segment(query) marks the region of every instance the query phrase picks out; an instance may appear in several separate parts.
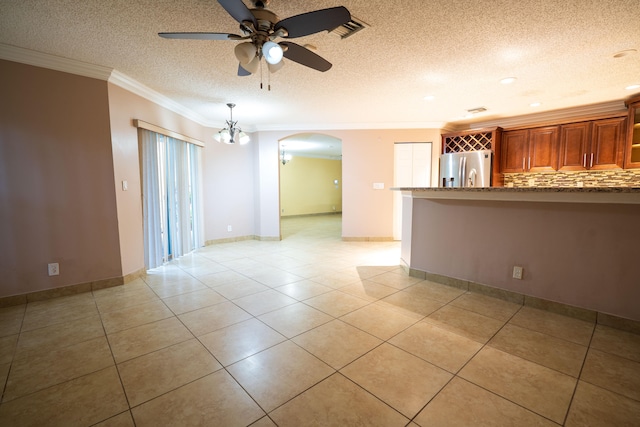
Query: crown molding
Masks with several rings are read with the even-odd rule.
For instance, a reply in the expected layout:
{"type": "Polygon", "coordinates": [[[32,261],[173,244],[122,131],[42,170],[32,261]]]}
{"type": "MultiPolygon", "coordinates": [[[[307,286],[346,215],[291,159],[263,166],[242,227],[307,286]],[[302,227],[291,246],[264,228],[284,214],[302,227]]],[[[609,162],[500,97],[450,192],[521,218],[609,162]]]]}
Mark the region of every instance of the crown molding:
{"type": "Polygon", "coordinates": [[[522,126],[535,125],[540,123],[562,121],[581,120],[587,117],[591,117],[604,116],[610,114],[615,114],[627,111],[624,100],[617,100],[600,103],[573,107],[519,116],[498,118],[486,121],[480,121],[467,124],[468,129],[473,129],[491,127],[513,128],[522,126]]]}
{"type": "Polygon", "coordinates": [[[158,105],[178,114],[203,126],[217,128],[219,124],[208,121],[203,117],[184,106],[114,69],[45,53],[0,43],[0,59],[16,62],[96,79],[106,81],[144,98],[158,105]]]}
{"type": "Polygon", "coordinates": [[[54,70],[82,76],[106,81],[110,76],[113,69],[111,68],[70,59],[5,44],[0,44],[0,58],[11,61],[54,70]]]}
{"type": "Polygon", "coordinates": [[[263,125],[255,125],[256,131],[308,131],[331,130],[373,130],[406,129],[440,129],[444,126],[444,122],[376,122],[374,123],[324,123],[320,124],[316,123],[289,125],[285,124],[263,125]]]}
{"type": "Polygon", "coordinates": [[[190,109],[176,102],[170,98],[161,94],[139,82],[116,70],[113,70],[108,80],[111,83],[148,100],[158,105],[178,114],[203,126],[208,127],[218,127],[218,124],[208,121],[202,116],[196,113],[190,109]]]}

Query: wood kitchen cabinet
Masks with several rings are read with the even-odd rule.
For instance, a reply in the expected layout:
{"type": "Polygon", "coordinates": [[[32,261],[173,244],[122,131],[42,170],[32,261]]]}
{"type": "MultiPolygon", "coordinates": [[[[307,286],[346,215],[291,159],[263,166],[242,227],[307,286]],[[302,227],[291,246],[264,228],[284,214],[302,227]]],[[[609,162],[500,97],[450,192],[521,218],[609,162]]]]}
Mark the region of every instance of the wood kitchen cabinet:
{"type": "Polygon", "coordinates": [[[627,105],[629,109],[627,138],[625,154],[625,159],[624,168],[640,168],[640,94],[628,100],[627,105]]]}
{"type": "Polygon", "coordinates": [[[501,162],[501,173],[507,173],[549,171],[557,169],[558,155],[558,140],[559,130],[558,126],[549,126],[545,127],[503,132],[501,151],[502,155],[501,162]]]}
{"type": "Polygon", "coordinates": [[[623,167],[624,134],[626,118],[622,117],[561,125],[560,130],[560,142],[559,171],[591,170],[614,169],[623,167]]]}

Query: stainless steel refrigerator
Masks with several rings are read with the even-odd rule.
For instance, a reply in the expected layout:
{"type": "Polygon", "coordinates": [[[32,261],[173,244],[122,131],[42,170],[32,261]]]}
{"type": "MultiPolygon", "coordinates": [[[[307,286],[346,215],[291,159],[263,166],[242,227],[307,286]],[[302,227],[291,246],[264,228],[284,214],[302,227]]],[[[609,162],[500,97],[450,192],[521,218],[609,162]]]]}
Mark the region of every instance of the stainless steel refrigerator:
{"type": "Polygon", "coordinates": [[[439,187],[491,187],[491,174],[492,150],[481,150],[479,151],[474,151],[442,154],[440,158],[440,176],[439,187]]]}

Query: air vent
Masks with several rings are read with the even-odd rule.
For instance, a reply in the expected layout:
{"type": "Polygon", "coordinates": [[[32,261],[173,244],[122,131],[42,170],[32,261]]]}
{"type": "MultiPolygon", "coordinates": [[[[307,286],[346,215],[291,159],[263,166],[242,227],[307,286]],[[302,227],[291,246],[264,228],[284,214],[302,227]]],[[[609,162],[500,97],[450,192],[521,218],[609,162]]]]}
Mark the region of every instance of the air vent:
{"type": "Polygon", "coordinates": [[[467,110],[469,114],[476,114],[481,113],[486,111],[488,110],[484,107],[477,107],[479,108],[475,108],[467,110]]]}
{"type": "Polygon", "coordinates": [[[334,29],[329,33],[335,34],[339,36],[344,39],[353,35],[359,31],[365,28],[369,27],[369,25],[357,18],[351,15],[351,20],[348,22],[334,29]]]}

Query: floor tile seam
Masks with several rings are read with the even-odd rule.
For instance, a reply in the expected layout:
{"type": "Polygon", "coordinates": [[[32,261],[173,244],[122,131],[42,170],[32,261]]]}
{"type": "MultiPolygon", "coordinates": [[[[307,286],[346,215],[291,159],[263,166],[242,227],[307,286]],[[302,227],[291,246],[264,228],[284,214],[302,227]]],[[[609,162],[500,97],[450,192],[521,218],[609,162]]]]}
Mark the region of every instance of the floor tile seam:
{"type": "MultiPolygon", "coordinates": [[[[578,381],[579,376],[567,373],[553,367],[545,365],[537,361],[525,356],[517,354],[511,353],[510,351],[497,347],[493,345],[489,342],[487,342],[486,346],[491,348],[508,354],[512,356],[517,357],[526,361],[548,369],[572,378],[578,381]]],[[[583,363],[587,353],[585,352],[582,363],[583,363]]]]}
{"type": "Polygon", "coordinates": [[[336,316],[325,311],[308,303],[308,299],[303,301],[299,301],[299,303],[305,304],[307,306],[311,308],[319,311],[322,313],[332,317],[334,319],[339,319],[347,315],[364,308],[369,306],[370,305],[375,303],[373,302],[368,302],[367,304],[350,311],[346,313],[344,313],[338,316],[336,316]]]}
{"type": "MultiPolygon", "coordinates": [[[[72,346],[84,343],[103,336],[106,338],[106,333],[104,333],[102,322],[101,324],[103,335],[95,335],[88,338],[85,338],[79,341],[74,341],[73,343],[60,347],[56,347],[53,349],[45,349],[49,354],[50,352],[65,349],[72,346]]],[[[12,360],[12,364],[14,360],[19,360],[30,357],[36,357],[40,354],[42,354],[37,348],[31,349],[27,351],[27,356],[23,356],[17,357],[16,356],[20,341],[18,340],[16,344],[16,348],[14,350],[14,354],[12,360]]]]}
{"type": "Polygon", "coordinates": [[[95,301],[93,297],[90,301],[88,301],[81,303],[71,303],[59,305],[50,307],[38,308],[29,311],[28,306],[25,312],[23,322],[28,320],[29,318],[48,317],[52,315],[59,315],[64,314],[70,311],[76,311],[89,308],[95,306],[95,301]]]}
{"type": "MultiPolygon", "coordinates": [[[[98,314],[100,318],[100,321],[106,336],[112,335],[133,329],[137,327],[143,326],[162,321],[173,317],[178,318],[178,317],[166,304],[162,299],[158,299],[163,305],[171,314],[170,316],[164,317],[160,319],[156,319],[151,321],[145,321],[142,323],[136,325],[113,331],[108,331],[104,321],[103,314],[113,313],[115,311],[108,311],[104,313],[100,312],[98,314]]],[[[136,304],[117,311],[127,310],[131,308],[137,307],[144,304],[136,304]]]]}
{"type": "Polygon", "coordinates": [[[90,313],[84,314],[78,317],[74,317],[70,319],[66,319],[61,321],[54,321],[45,325],[34,328],[24,330],[25,322],[27,314],[26,313],[21,324],[20,334],[24,333],[31,332],[42,329],[47,327],[76,321],[94,316],[100,314],[97,304],[94,299],[92,305],[95,309],[95,313],[90,313]]]}
{"type": "MultiPolygon", "coordinates": [[[[327,314],[327,315],[331,317],[331,318],[317,325],[316,325],[309,329],[302,332],[296,334],[290,337],[288,337],[281,332],[280,332],[276,330],[279,334],[283,336],[288,340],[292,340],[297,337],[321,327],[333,321],[338,319],[332,316],[327,314]]],[[[321,312],[325,315],[326,313],[321,312]]]]}
{"type": "Polygon", "coordinates": [[[222,367],[199,377],[191,380],[174,388],[173,388],[142,402],[138,403],[132,407],[130,401],[123,384],[121,383],[123,387],[123,392],[127,399],[127,403],[133,419],[135,424],[135,418],[133,415],[133,410],[162,397],[170,393],[176,392],[176,391],[192,384],[216,373],[222,370],[226,370],[222,367]]]}
{"type": "MultiPolygon", "coordinates": [[[[269,310],[265,312],[261,312],[258,314],[254,314],[245,309],[237,304],[234,305],[236,305],[240,308],[242,309],[250,315],[254,317],[257,317],[272,313],[279,310],[284,308],[295,304],[300,303],[300,301],[298,301],[291,297],[288,297],[295,300],[294,302],[288,303],[282,306],[280,306],[274,309],[269,309],[269,310]]],[[[238,300],[232,300],[229,302],[233,303],[238,300]]],[[[257,295],[255,294],[250,294],[253,295],[257,295]]]]}
{"type": "MultiPolygon", "coordinates": [[[[391,339],[387,341],[385,341],[381,344],[385,343],[397,349],[407,353],[419,359],[436,368],[452,375],[452,376],[456,376],[462,369],[462,367],[455,372],[451,372],[451,371],[443,367],[438,365],[431,361],[426,359],[423,357],[411,351],[391,342],[390,342],[391,339]]],[[[470,360],[481,350],[477,350],[469,359],[470,360]]],[[[468,361],[464,364],[468,363],[468,361]]]]}
{"type": "Polygon", "coordinates": [[[226,302],[232,302],[232,300],[230,300],[222,295],[220,295],[224,300],[225,301],[220,301],[212,304],[200,307],[183,312],[179,313],[177,313],[163,301],[165,305],[176,317],[190,313],[203,309],[207,309],[226,302]]]}
{"type": "MultiPolygon", "coordinates": [[[[575,341],[569,340],[569,339],[552,334],[544,332],[522,325],[517,324],[512,322],[513,318],[520,310],[519,310],[505,323],[507,324],[529,330],[530,331],[536,332],[558,339],[570,343],[582,346],[583,347],[590,347],[591,337],[589,340],[589,344],[587,345],[575,341]]],[[[522,306],[521,309],[525,307],[526,306],[522,306]]]]}
{"type": "MultiPolygon", "coordinates": [[[[513,324],[508,321],[504,326],[500,328],[500,331],[509,324],[512,327],[520,328],[533,333],[539,335],[562,341],[562,342],[577,346],[585,349],[588,351],[591,347],[587,345],[582,344],[571,341],[552,335],[532,329],[524,327],[519,325],[513,324]]],[[[494,335],[491,340],[496,336],[494,335]]],[[[586,356],[586,351],[585,354],[586,356]]]]}
{"type": "Polygon", "coordinates": [[[588,350],[594,350],[612,356],[622,359],[629,362],[640,365],[640,359],[636,360],[634,359],[630,359],[630,358],[620,354],[605,350],[600,348],[590,346],[589,345],[588,350]]]}
{"type": "MultiPolygon", "coordinates": [[[[123,307],[118,307],[114,309],[106,310],[101,310],[98,306],[97,309],[98,313],[102,315],[102,314],[106,314],[115,312],[128,310],[142,305],[146,305],[158,302],[161,302],[167,308],[169,308],[164,301],[164,299],[159,297],[155,298],[143,301],[137,302],[133,304],[123,307]]],[[[169,298],[168,296],[164,298],[169,298]]]]}
{"type": "MultiPolygon", "coordinates": [[[[52,388],[60,386],[97,373],[112,368],[116,368],[116,364],[101,368],[100,368],[88,373],[83,374],[73,378],[69,379],[53,384],[47,386],[43,388],[32,391],[28,393],[12,399],[5,401],[0,402],[0,406],[2,406],[18,400],[24,399],[34,395],[38,393],[43,392],[52,388]]],[[[124,388],[123,393],[124,395],[124,388]]],[[[3,396],[4,398],[4,391],[3,396]]]]}
{"type": "MultiPolygon", "coordinates": [[[[556,425],[563,426],[566,421],[566,416],[562,424],[559,423],[551,419],[544,415],[537,412],[532,409],[525,406],[515,401],[492,390],[474,382],[469,379],[460,376],[457,374],[451,379],[456,378],[479,388],[497,397],[506,401],[523,409],[528,412],[551,422],[556,425]]],[[[567,413],[568,415],[571,406],[572,400],[571,400],[567,408],[567,413]]]]}
{"type": "MultiPolygon", "coordinates": [[[[409,425],[411,422],[411,418],[407,416],[387,402],[356,382],[352,379],[343,373],[340,370],[331,375],[339,375],[345,379],[350,382],[358,388],[374,398],[378,401],[394,411],[400,415],[404,418],[408,420],[406,425],[409,425]]],[[[341,370],[345,368],[343,367],[341,370]]]]}
{"type": "Polygon", "coordinates": [[[518,356],[490,346],[487,341],[487,344],[484,344],[460,369],[455,375],[457,377],[477,386],[498,396],[512,403],[522,407],[527,410],[536,414],[557,424],[560,424],[555,421],[542,414],[539,413],[530,408],[528,408],[519,403],[514,401],[509,398],[491,390],[482,385],[460,375],[464,368],[483,350],[487,347],[489,347],[493,349],[507,354],[513,357],[515,357],[536,365],[553,371],[569,378],[575,381],[573,387],[571,397],[569,400],[567,408],[564,415],[563,422],[559,425],[564,425],[574,398],[576,389],[580,379],[547,367],[518,356]]]}
{"type": "MultiPolygon", "coordinates": [[[[438,311],[436,310],[430,314],[426,316],[418,322],[423,322],[427,323],[431,326],[435,327],[441,330],[455,335],[472,341],[476,343],[480,344],[484,347],[495,335],[495,334],[490,338],[486,341],[482,341],[468,336],[453,330],[448,329],[436,323],[433,323],[426,319],[429,319],[430,315],[438,311]]],[[[501,328],[497,331],[501,330],[501,328]]]]}
{"type": "MultiPolygon", "coordinates": [[[[336,373],[337,371],[332,367],[321,360],[314,355],[310,353],[305,349],[301,347],[291,340],[287,340],[293,344],[300,348],[325,365],[329,367],[332,371],[331,373],[317,381],[302,391],[296,394],[271,410],[272,411],[267,411],[248,390],[241,383],[232,373],[228,368],[234,365],[238,362],[223,368],[239,386],[269,418],[271,418],[269,415],[292,400],[309,390],[336,373]]],[[[257,353],[258,354],[262,352],[257,353]]]]}
{"type": "MultiPolygon", "coordinates": [[[[432,401],[434,401],[437,396],[452,382],[454,378],[457,378],[456,374],[452,374],[451,378],[440,388],[440,390],[431,397],[416,413],[412,418],[411,416],[409,423],[406,425],[409,426],[409,424],[413,423],[421,427],[422,427],[422,425],[417,423],[415,420],[427,407],[432,401]]],[[[424,426],[427,427],[429,426],[424,426]]]]}
{"type": "MultiPolygon", "coordinates": [[[[461,373],[465,367],[483,350],[487,347],[489,342],[508,324],[508,321],[503,324],[503,326],[497,330],[494,335],[485,342],[480,342],[481,346],[458,370],[455,375],[459,376],[460,371],[461,373]]],[[[457,335],[461,336],[463,335],[457,334],[455,332],[449,331],[443,328],[439,328],[447,332],[453,333],[457,335]]],[[[512,315],[512,317],[515,316],[517,312],[512,315]]],[[[471,341],[478,342],[475,339],[471,341]]],[[[433,326],[439,327],[437,324],[433,326]]],[[[464,338],[471,339],[469,338],[463,336],[464,338]]],[[[465,378],[459,377],[463,379],[465,378]]],[[[471,381],[466,380],[469,382],[471,381]]],[[[501,351],[503,350],[498,350],[501,351]]],[[[519,356],[514,356],[517,357],[519,356]]]]}
{"type": "MultiPolygon", "coordinates": [[[[140,323],[120,329],[111,330],[106,332],[107,336],[114,335],[120,333],[125,332],[138,327],[149,325],[155,323],[175,317],[176,318],[178,317],[172,311],[171,314],[165,317],[155,319],[151,320],[146,320],[140,323]]],[[[107,330],[103,322],[103,327],[105,327],[105,331],[107,330]]]]}
{"type": "MultiPolygon", "coordinates": [[[[471,311],[499,321],[507,322],[512,319],[515,314],[519,311],[522,306],[519,306],[517,310],[513,313],[509,315],[507,320],[482,313],[478,311],[468,309],[468,308],[452,304],[456,301],[462,297],[469,294],[478,295],[485,295],[475,293],[470,291],[466,291],[461,294],[446,304],[450,304],[454,307],[462,309],[466,309],[467,311],[471,311]]],[[[486,296],[489,298],[493,299],[497,301],[505,301],[495,297],[486,296]]]]}
{"type": "MultiPolygon", "coordinates": [[[[145,353],[139,354],[133,357],[130,357],[126,359],[118,361],[116,359],[116,366],[120,365],[126,362],[157,352],[179,344],[185,343],[185,342],[190,340],[196,338],[191,331],[187,329],[192,336],[192,337],[184,339],[180,339],[179,341],[173,342],[170,344],[159,347],[145,353]]],[[[111,342],[109,342],[109,343],[111,347],[111,342]]],[[[114,359],[115,361],[115,354],[114,359]]],[[[113,355],[113,350],[112,353],[113,355]]]]}
{"type": "Polygon", "coordinates": [[[222,368],[226,370],[230,367],[243,361],[249,358],[257,355],[273,348],[287,341],[291,340],[277,331],[273,330],[284,338],[283,340],[268,346],[256,352],[241,358],[225,365],[220,361],[204,343],[197,337],[196,338],[214,358],[218,362],[222,368]]]}
{"type": "MultiPolygon", "coordinates": [[[[11,336],[16,336],[15,344],[13,350],[10,361],[6,363],[10,364],[9,371],[7,372],[7,376],[5,380],[5,387],[10,374],[10,371],[14,361],[17,360],[16,357],[20,335],[18,332],[18,334],[8,335],[11,336]]],[[[0,398],[0,402],[1,400],[1,396],[2,396],[4,392],[4,387],[1,391],[0,398]]],[[[1,337],[4,338],[6,337],[1,337]]]]}
{"type": "Polygon", "coordinates": [[[614,394],[624,399],[627,399],[636,402],[640,404],[640,396],[637,398],[632,397],[619,392],[619,388],[616,389],[605,387],[599,384],[597,384],[593,382],[582,378],[578,378],[578,384],[581,382],[588,384],[594,387],[596,387],[602,390],[605,390],[614,394]]]}

